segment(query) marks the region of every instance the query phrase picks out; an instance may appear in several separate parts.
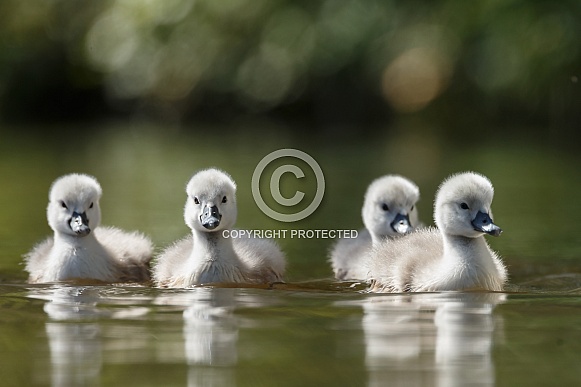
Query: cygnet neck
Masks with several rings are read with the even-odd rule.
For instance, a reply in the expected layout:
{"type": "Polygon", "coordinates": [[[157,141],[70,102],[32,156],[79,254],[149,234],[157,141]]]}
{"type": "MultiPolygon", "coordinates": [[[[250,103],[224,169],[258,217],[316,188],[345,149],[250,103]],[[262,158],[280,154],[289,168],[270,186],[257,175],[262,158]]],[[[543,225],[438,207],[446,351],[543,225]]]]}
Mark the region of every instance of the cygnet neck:
{"type": "Polygon", "coordinates": [[[63,233],[55,232],[54,237],[54,241],[55,245],[64,246],[76,249],[83,248],[88,248],[92,246],[99,245],[99,243],[96,238],[93,230],[89,234],[83,237],[75,236],[63,233]]]}
{"type": "Polygon", "coordinates": [[[448,261],[452,260],[459,263],[476,264],[486,263],[487,260],[482,258],[490,256],[484,236],[480,236],[473,238],[457,235],[452,235],[443,233],[443,238],[444,260],[448,261]]]}
{"type": "Polygon", "coordinates": [[[213,262],[220,260],[228,259],[235,256],[231,238],[225,238],[222,231],[208,232],[200,231],[195,229],[192,231],[193,237],[193,245],[192,256],[193,260],[200,262],[213,262]]]}

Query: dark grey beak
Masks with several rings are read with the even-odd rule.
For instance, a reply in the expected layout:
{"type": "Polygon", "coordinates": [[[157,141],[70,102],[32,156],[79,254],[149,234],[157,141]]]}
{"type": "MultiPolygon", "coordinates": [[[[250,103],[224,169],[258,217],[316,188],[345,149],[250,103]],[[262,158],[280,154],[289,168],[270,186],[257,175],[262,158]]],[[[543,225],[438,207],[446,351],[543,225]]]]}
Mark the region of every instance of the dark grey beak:
{"type": "Polygon", "coordinates": [[[404,234],[408,233],[412,231],[412,227],[409,220],[409,216],[407,215],[397,214],[397,215],[390,225],[392,229],[396,232],[400,234],[404,234]]]}
{"type": "Polygon", "coordinates": [[[476,216],[472,222],[472,224],[475,230],[483,232],[493,236],[499,236],[503,230],[501,228],[494,224],[492,220],[488,214],[483,212],[479,211],[476,216]]]}
{"type": "Polygon", "coordinates": [[[222,215],[220,213],[217,206],[204,206],[203,211],[201,216],[200,214],[200,219],[202,226],[209,230],[215,229],[220,223],[222,215]]]}
{"type": "Polygon", "coordinates": [[[87,217],[85,212],[81,213],[73,212],[72,217],[69,223],[69,225],[73,232],[79,236],[84,236],[88,235],[91,231],[89,227],[89,221],[87,217]]]}

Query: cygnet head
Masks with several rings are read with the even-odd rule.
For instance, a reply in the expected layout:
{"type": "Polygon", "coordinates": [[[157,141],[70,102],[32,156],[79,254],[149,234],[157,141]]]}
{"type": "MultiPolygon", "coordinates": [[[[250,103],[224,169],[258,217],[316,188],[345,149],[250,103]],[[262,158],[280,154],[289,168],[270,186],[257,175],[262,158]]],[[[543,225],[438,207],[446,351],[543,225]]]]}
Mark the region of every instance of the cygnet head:
{"type": "Polygon", "coordinates": [[[51,187],[49,195],[49,203],[47,209],[47,216],[50,227],[56,232],[77,237],[83,237],[87,235],[100,224],[101,218],[99,203],[100,198],[102,194],[102,190],[99,184],[95,178],[84,174],[70,174],[61,177],[54,181],[51,187]]]}
{"type": "Polygon", "coordinates": [[[412,231],[418,224],[418,212],[415,206],[420,197],[419,188],[411,181],[403,177],[395,175],[387,175],[373,181],[368,188],[365,197],[362,213],[363,222],[372,235],[381,237],[401,235],[412,231]]]}
{"type": "Polygon", "coordinates": [[[472,172],[466,172],[453,175],[446,179],[440,186],[436,197],[434,214],[436,225],[446,234],[473,238],[481,236],[485,233],[494,236],[499,236],[502,231],[498,226],[493,223],[491,208],[494,191],[492,184],[485,176],[472,172]]]}
{"type": "Polygon", "coordinates": [[[186,188],[187,198],[184,213],[184,218],[186,223],[191,229],[206,232],[214,232],[229,229],[234,225],[237,217],[236,196],[236,185],[232,178],[224,172],[213,168],[200,171],[191,178],[186,188]]]}

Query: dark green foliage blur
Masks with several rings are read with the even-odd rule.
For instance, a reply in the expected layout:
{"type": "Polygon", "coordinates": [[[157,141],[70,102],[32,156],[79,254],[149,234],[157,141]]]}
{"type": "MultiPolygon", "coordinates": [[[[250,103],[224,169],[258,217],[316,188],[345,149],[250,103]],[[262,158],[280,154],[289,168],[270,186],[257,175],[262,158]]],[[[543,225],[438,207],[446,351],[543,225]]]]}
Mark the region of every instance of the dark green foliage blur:
{"type": "Polygon", "coordinates": [[[299,1],[277,0],[111,0],[107,1],[37,0],[3,0],[0,4],[0,122],[72,122],[134,117],[174,122],[208,121],[231,122],[242,117],[264,116],[317,126],[337,124],[375,125],[391,122],[403,116],[418,115],[454,133],[479,125],[544,128],[557,136],[574,136],[581,121],[581,1],[493,0],[478,1],[446,0],[433,1],[341,0],[299,1]]]}

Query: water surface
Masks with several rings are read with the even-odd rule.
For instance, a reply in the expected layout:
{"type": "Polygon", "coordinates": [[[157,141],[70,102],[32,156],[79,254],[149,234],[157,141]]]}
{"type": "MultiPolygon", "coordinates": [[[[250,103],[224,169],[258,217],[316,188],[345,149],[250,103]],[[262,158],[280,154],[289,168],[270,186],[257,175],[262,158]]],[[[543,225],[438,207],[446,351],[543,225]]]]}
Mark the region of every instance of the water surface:
{"type": "MultiPolygon", "coordinates": [[[[511,136],[468,145],[436,139],[423,129],[392,130],[375,138],[328,141],[333,132],[310,136],[278,128],[252,128],[242,132],[224,132],[217,128],[203,128],[189,135],[165,128],[128,125],[108,127],[55,137],[55,131],[4,130],[0,135],[0,204],[0,357],[3,385],[252,385],[384,385],[451,386],[578,385],[581,381],[578,359],[581,348],[581,240],[576,229],[581,220],[579,156],[511,136]],[[332,281],[326,254],[333,240],[283,238],[278,241],[288,257],[287,283],[269,289],[203,287],[184,290],[157,289],[143,286],[83,286],[71,284],[27,285],[21,256],[50,232],[45,216],[49,184],[62,173],[83,172],[95,175],[103,187],[103,224],[144,231],[161,248],[187,233],[182,216],[185,183],[195,171],[214,165],[229,172],[238,183],[239,227],[250,229],[359,229],[363,194],[371,179],[386,173],[402,173],[417,182],[423,194],[419,206],[421,221],[431,225],[432,198],[440,181],[450,173],[473,169],[487,175],[496,187],[493,208],[496,222],[505,230],[501,237],[487,240],[509,267],[510,283],[505,293],[366,294],[362,284],[332,281]],[[327,188],[320,208],[306,220],[284,225],[265,216],[252,200],[250,182],[255,166],[266,154],[280,148],[298,148],[312,155],[324,170],[327,188]]],[[[308,175],[299,187],[310,195],[308,175]]]]}

